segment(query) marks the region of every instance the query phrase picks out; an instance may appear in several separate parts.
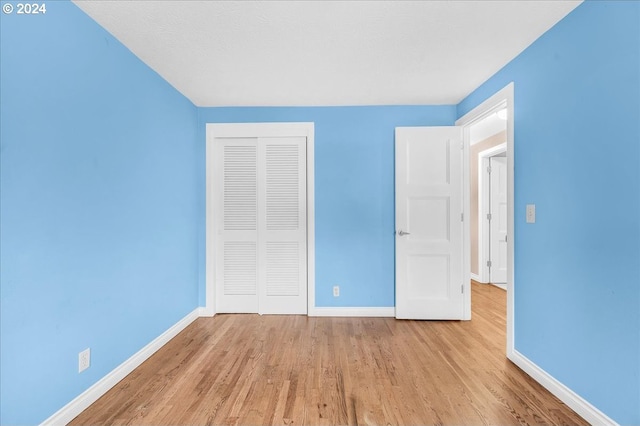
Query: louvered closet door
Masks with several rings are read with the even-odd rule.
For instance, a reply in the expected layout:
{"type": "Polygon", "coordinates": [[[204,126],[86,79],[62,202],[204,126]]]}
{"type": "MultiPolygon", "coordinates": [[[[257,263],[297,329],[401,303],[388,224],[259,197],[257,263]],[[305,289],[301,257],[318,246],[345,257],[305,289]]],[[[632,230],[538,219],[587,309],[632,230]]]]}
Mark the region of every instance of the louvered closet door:
{"type": "Polygon", "coordinates": [[[222,313],[258,313],[258,153],[257,138],[251,139],[217,139],[215,146],[216,165],[214,175],[215,200],[217,205],[216,224],[216,311],[222,313]]]}
{"type": "Polygon", "coordinates": [[[219,313],[303,314],[307,312],[306,247],[306,138],[216,139],[215,148],[214,194],[216,217],[216,308],[219,313]]]}
{"type": "Polygon", "coordinates": [[[264,160],[260,167],[259,238],[259,312],[266,314],[307,314],[306,246],[306,137],[289,137],[287,138],[260,138],[259,146],[260,158],[264,160]]]}

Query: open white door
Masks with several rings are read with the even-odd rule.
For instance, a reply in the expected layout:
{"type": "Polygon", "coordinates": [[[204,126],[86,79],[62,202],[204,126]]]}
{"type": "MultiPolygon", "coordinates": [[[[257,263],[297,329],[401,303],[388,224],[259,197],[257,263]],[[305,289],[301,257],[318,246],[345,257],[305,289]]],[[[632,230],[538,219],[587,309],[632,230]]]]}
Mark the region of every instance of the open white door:
{"type": "Polygon", "coordinates": [[[506,284],[507,280],[507,157],[490,157],[490,219],[489,223],[490,231],[490,254],[489,258],[490,282],[496,284],[506,284]]]}
{"type": "Polygon", "coordinates": [[[463,180],[463,146],[462,129],[458,127],[396,127],[395,139],[396,191],[396,319],[463,319],[463,180]]]}

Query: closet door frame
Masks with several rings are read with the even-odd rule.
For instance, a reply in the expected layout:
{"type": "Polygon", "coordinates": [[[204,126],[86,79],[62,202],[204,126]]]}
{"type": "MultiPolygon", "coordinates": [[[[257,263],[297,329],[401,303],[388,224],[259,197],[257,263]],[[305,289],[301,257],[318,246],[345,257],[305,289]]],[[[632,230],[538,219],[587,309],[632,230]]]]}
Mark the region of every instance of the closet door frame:
{"type": "Polygon", "coordinates": [[[205,258],[205,307],[201,309],[201,316],[215,316],[215,297],[216,289],[215,274],[215,220],[214,197],[214,139],[219,138],[256,138],[279,137],[306,137],[306,175],[307,225],[307,314],[311,316],[315,315],[315,240],[314,197],[314,122],[308,122],[292,123],[206,123],[206,235],[205,258]]]}

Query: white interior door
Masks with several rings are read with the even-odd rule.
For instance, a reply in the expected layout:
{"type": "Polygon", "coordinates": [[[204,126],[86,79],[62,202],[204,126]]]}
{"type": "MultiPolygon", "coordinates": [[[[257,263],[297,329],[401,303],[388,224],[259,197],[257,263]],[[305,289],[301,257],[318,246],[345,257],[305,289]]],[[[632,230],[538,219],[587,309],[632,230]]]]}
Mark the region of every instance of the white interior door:
{"type": "Polygon", "coordinates": [[[490,282],[499,284],[503,283],[506,284],[507,278],[507,157],[490,157],[490,208],[491,220],[489,221],[490,235],[489,259],[490,261],[490,282]]]}
{"type": "Polygon", "coordinates": [[[306,228],[306,137],[269,138],[215,138],[214,143],[214,198],[216,311],[222,313],[247,313],[302,314],[307,313],[306,228]]]}
{"type": "Polygon", "coordinates": [[[395,139],[396,191],[396,317],[403,319],[462,319],[463,313],[463,180],[462,162],[463,158],[462,128],[457,127],[396,127],[395,139]]]}

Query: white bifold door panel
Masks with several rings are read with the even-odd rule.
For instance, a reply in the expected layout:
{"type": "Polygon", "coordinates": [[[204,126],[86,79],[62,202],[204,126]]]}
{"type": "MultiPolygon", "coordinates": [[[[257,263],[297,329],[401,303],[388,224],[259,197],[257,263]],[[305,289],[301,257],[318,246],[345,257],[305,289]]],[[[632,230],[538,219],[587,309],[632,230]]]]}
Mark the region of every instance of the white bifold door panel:
{"type": "Polygon", "coordinates": [[[458,127],[406,127],[396,128],[395,139],[396,183],[396,317],[400,319],[462,319],[463,315],[463,184],[462,177],[463,170],[462,129],[458,127]]]}
{"type": "Polygon", "coordinates": [[[490,157],[490,208],[491,220],[489,221],[490,235],[490,257],[490,283],[502,283],[506,284],[507,280],[507,157],[490,157]]]}
{"type": "Polygon", "coordinates": [[[306,138],[301,137],[263,138],[215,138],[214,143],[214,181],[216,300],[216,311],[222,313],[307,314],[306,227],[306,138]]]}
{"type": "Polygon", "coordinates": [[[250,139],[215,139],[215,175],[214,179],[216,203],[216,311],[227,313],[258,313],[258,153],[257,138],[250,139]]]}

